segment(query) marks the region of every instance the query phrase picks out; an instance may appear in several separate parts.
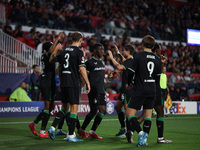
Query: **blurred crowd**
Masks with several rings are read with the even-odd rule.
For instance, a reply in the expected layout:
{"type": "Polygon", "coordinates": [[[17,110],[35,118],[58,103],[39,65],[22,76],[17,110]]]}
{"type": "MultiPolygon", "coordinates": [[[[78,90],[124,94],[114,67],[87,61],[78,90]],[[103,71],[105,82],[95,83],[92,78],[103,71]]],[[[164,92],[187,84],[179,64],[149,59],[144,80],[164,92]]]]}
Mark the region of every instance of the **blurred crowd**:
{"type": "Polygon", "coordinates": [[[188,5],[187,3],[181,7],[176,7],[172,4],[169,4],[168,1],[158,0],[153,1],[145,0],[89,0],[47,0],[4,0],[3,3],[7,6],[9,6],[9,17],[12,23],[18,24],[52,28],[56,29],[81,30],[81,31],[94,32],[101,28],[103,33],[110,34],[114,34],[118,36],[142,37],[147,34],[153,35],[156,39],[184,41],[186,40],[186,34],[185,32],[187,28],[200,29],[200,9],[194,5],[188,5]]]}

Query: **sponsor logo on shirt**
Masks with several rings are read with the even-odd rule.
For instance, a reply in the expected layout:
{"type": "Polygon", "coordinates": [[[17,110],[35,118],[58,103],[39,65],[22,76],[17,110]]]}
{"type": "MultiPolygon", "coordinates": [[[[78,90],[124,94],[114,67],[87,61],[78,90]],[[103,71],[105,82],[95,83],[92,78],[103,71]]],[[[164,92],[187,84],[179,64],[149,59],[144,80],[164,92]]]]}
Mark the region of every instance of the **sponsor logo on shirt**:
{"type": "Polygon", "coordinates": [[[94,71],[105,70],[105,67],[97,67],[99,68],[95,68],[94,71]]]}

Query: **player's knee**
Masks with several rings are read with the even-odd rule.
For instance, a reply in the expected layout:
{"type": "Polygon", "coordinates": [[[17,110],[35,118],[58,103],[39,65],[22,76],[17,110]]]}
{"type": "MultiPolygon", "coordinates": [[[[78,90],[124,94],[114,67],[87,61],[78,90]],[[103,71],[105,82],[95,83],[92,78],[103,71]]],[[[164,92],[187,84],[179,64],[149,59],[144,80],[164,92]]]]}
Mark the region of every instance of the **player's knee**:
{"type": "Polygon", "coordinates": [[[103,108],[99,109],[99,112],[105,115],[106,113],[106,108],[103,108]]]}
{"type": "Polygon", "coordinates": [[[163,110],[159,110],[158,112],[157,110],[157,117],[159,118],[160,117],[164,117],[164,111],[163,110]]]}

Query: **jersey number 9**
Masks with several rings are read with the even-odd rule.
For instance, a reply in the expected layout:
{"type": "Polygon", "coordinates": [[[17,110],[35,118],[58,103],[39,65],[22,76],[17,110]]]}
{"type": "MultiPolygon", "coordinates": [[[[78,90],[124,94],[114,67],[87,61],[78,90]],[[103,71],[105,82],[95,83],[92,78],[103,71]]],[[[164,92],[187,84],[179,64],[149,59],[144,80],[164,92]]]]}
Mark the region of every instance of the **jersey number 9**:
{"type": "Polygon", "coordinates": [[[154,70],[154,62],[151,62],[151,61],[147,63],[147,68],[149,72],[150,76],[149,74],[149,77],[153,77],[151,76],[154,70]]]}

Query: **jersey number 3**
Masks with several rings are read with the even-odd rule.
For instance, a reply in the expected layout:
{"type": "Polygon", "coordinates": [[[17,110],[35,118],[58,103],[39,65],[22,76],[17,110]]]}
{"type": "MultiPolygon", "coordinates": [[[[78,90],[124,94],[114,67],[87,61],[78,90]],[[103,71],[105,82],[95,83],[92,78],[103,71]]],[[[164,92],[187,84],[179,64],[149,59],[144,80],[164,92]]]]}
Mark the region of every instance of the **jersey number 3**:
{"type": "Polygon", "coordinates": [[[66,63],[62,66],[64,66],[64,68],[68,68],[69,66],[69,60],[70,56],[67,52],[65,55],[65,59],[66,63]]]}
{"type": "Polygon", "coordinates": [[[149,74],[149,77],[153,77],[151,76],[154,70],[154,62],[151,62],[151,61],[147,63],[147,68],[149,72],[150,76],[149,74]]]}

